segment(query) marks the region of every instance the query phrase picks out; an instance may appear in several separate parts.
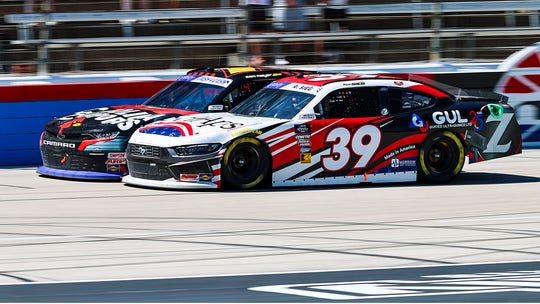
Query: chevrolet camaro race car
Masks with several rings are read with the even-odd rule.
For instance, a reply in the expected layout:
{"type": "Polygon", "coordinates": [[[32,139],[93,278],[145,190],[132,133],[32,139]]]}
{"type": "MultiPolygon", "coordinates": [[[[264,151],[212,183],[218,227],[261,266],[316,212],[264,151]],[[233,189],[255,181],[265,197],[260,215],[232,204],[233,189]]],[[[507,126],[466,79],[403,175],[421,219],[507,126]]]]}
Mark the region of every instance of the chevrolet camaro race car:
{"type": "Polygon", "coordinates": [[[38,174],[76,179],[96,179],[119,180],[127,173],[125,154],[127,142],[132,133],[139,127],[157,120],[202,112],[218,112],[227,111],[274,80],[289,75],[300,73],[301,71],[284,70],[265,68],[240,67],[236,68],[205,68],[192,70],[154,95],[141,105],[115,106],[82,111],[56,119],[46,124],[40,140],[40,148],[43,164],[37,170],[38,174]]]}
{"type": "Polygon", "coordinates": [[[440,183],[449,181],[459,174],[467,156],[472,163],[521,153],[521,132],[513,111],[504,96],[493,93],[473,96],[452,93],[454,89],[406,78],[336,74],[318,75],[288,77],[277,80],[252,96],[228,113],[208,113],[169,119],[139,128],[130,139],[127,151],[129,174],[122,179],[126,184],[156,188],[251,188],[259,186],[287,186],[345,184],[372,182],[422,181],[440,183]]]}

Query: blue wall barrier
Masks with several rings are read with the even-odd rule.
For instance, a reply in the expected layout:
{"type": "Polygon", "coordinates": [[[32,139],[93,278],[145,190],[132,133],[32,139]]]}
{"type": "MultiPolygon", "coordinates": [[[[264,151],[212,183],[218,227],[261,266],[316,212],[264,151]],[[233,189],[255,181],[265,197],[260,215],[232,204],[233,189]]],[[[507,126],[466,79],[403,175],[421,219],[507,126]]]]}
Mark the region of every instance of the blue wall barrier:
{"type": "Polygon", "coordinates": [[[41,165],[41,157],[39,149],[39,139],[45,124],[55,118],[71,114],[78,111],[115,105],[140,104],[171,81],[150,80],[148,81],[79,83],[65,84],[18,84],[10,86],[0,86],[0,166],[27,165],[41,165]]]}

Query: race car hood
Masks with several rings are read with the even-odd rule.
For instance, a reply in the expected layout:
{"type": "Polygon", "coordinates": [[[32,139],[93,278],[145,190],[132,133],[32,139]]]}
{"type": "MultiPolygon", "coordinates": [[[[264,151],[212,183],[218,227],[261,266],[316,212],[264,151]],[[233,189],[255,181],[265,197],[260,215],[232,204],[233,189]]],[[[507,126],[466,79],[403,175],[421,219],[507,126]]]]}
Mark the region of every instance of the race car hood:
{"type": "Polygon", "coordinates": [[[129,142],[131,143],[164,147],[169,147],[186,144],[213,143],[225,143],[237,137],[251,134],[255,136],[262,134],[266,128],[287,122],[289,120],[245,116],[228,113],[208,113],[167,119],[150,124],[140,128],[133,134],[129,142]]]}
{"type": "Polygon", "coordinates": [[[130,105],[126,106],[116,106],[99,108],[82,111],[50,121],[45,126],[46,131],[64,137],[79,137],[83,135],[101,134],[114,133],[118,132],[123,134],[127,134],[131,133],[139,127],[157,120],[184,115],[197,113],[196,112],[167,108],[150,107],[142,105],[130,105]]]}

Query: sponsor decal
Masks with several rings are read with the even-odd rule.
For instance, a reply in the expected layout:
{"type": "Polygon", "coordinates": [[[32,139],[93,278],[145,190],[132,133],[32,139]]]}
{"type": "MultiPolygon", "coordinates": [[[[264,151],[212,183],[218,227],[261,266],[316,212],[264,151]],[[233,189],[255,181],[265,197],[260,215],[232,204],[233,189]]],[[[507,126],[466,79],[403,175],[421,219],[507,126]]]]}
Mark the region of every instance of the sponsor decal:
{"type": "Polygon", "coordinates": [[[453,127],[462,127],[470,125],[468,119],[461,117],[461,113],[457,110],[452,110],[450,111],[437,111],[433,112],[432,116],[433,122],[438,126],[431,126],[430,128],[453,127]]]}
{"type": "Polygon", "coordinates": [[[299,117],[300,120],[311,120],[316,119],[316,117],[315,113],[309,113],[305,114],[301,114],[299,117]]]}
{"type": "Polygon", "coordinates": [[[231,79],[227,79],[225,78],[208,76],[194,75],[189,75],[178,78],[178,81],[204,83],[218,86],[225,87],[229,86],[232,81],[231,79]]]}
{"type": "Polygon", "coordinates": [[[391,166],[392,168],[407,167],[416,167],[416,161],[411,159],[406,159],[392,158],[391,161],[391,166]]]}
{"type": "Polygon", "coordinates": [[[223,111],[224,107],[223,105],[209,105],[208,107],[208,111],[223,111]]]}
{"type": "Polygon", "coordinates": [[[500,143],[502,139],[504,134],[508,127],[511,121],[514,116],[514,113],[503,113],[501,117],[497,118],[491,115],[487,118],[486,123],[494,122],[498,122],[498,124],[490,139],[484,152],[489,153],[504,153],[508,152],[511,146],[512,142],[511,140],[503,144],[500,143]]]}
{"type": "Polygon", "coordinates": [[[201,181],[208,182],[206,181],[211,181],[213,177],[213,174],[211,173],[199,173],[198,180],[201,181]]]}
{"type": "Polygon", "coordinates": [[[311,135],[309,134],[300,134],[296,135],[296,140],[299,146],[302,147],[311,147],[311,135]]]}
{"type": "Polygon", "coordinates": [[[225,119],[219,117],[217,118],[195,117],[191,116],[187,116],[183,118],[185,121],[189,121],[193,126],[198,127],[210,126],[211,127],[218,127],[222,129],[231,129],[243,126],[244,124],[243,123],[235,122],[224,120],[225,119]]]}
{"type": "Polygon", "coordinates": [[[420,128],[418,129],[422,132],[426,132],[427,131],[429,127],[429,123],[427,121],[423,121],[421,117],[418,115],[413,113],[412,116],[410,126],[412,128],[420,128]]]}
{"type": "Polygon", "coordinates": [[[265,73],[267,74],[261,74],[245,75],[245,79],[263,78],[267,78],[275,76],[281,76],[281,73],[274,74],[270,73],[265,73]]]}
{"type": "Polygon", "coordinates": [[[488,104],[487,107],[490,113],[490,116],[498,120],[500,120],[502,117],[504,113],[504,109],[501,105],[495,104],[488,104]]]}
{"type": "Polygon", "coordinates": [[[310,85],[300,84],[295,84],[290,87],[291,88],[294,90],[298,91],[312,93],[310,92],[315,92],[318,88],[318,87],[310,85]]]}
{"type": "MultiPolygon", "coordinates": [[[[59,120],[71,120],[77,118],[93,119],[105,125],[116,125],[119,130],[125,131],[137,126],[143,122],[151,121],[163,116],[163,114],[157,114],[138,109],[129,109],[131,108],[121,109],[100,108],[95,110],[77,112],[77,113],[62,118],[59,120]]],[[[83,121],[74,121],[77,123],[83,121]]]]}
{"type": "Polygon", "coordinates": [[[311,134],[311,125],[307,124],[296,124],[298,125],[294,125],[294,129],[296,134],[311,134]]]}
{"type": "Polygon", "coordinates": [[[311,163],[312,156],[311,151],[312,144],[311,141],[311,125],[307,124],[295,124],[294,127],[294,131],[296,135],[296,139],[297,143],[300,147],[300,163],[307,164],[311,163]]]}
{"type": "Polygon", "coordinates": [[[311,152],[307,152],[305,153],[301,152],[300,155],[300,163],[305,164],[310,164],[312,161],[312,154],[311,152]]]}
{"type": "Polygon", "coordinates": [[[266,88],[275,89],[279,89],[284,87],[292,83],[288,82],[272,82],[266,86],[266,88]]]}
{"type": "Polygon", "coordinates": [[[64,138],[64,137],[63,133],[64,129],[72,127],[80,127],[85,119],[85,117],[80,117],[63,123],[59,125],[59,130],[57,136],[59,138],[64,138]]]}
{"type": "Polygon", "coordinates": [[[180,180],[195,181],[199,180],[199,174],[194,174],[196,173],[191,174],[187,174],[183,173],[185,174],[180,174],[180,180]]]}
{"type": "Polygon", "coordinates": [[[107,172],[110,173],[121,175],[125,175],[127,172],[127,167],[125,163],[123,163],[111,164],[107,163],[106,167],[107,172]]]}
{"type": "Polygon", "coordinates": [[[252,134],[260,135],[264,132],[260,130],[250,129],[242,129],[244,130],[239,130],[232,133],[231,136],[233,137],[237,137],[242,135],[251,133],[252,134]]]}
{"type": "Polygon", "coordinates": [[[301,147],[301,153],[310,153],[312,144],[311,141],[311,125],[307,124],[296,124],[298,125],[294,125],[294,132],[295,130],[297,144],[301,147]]]}
{"type": "Polygon", "coordinates": [[[186,76],[182,76],[177,79],[177,81],[189,82],[198,77],[200,76],[197,75],[184,75],[186,76]]]}
{"type": "Polygon", "coordinates": [[[404,146],[394,150],[385,155],[383,158],[386,160],[390,159],[401,153],[406,152],[417,148],[415,144],[409,144],[411,145],[404,146]]]}
{"type": "Polygon", "coordinates": [[[471,116],[470,123],[475,127],[473,128],[477,131],[481,131],[484,127],[485,122],[484,121],[483,117],[483,113],[479,112],[478,113],[472,110],[471,110],[469,114],[471,116]]]}
{"type": "Polygon", "coordinates": [[[303,153],[307,153],[311,152],[311,146],[301,146],[300,148],[300,152],[303,153]]]}
{"type": "Polygon", "coordinates": [[[360,86],[365,85],[365,82],[361,81],[363,82],[348,82],[341,84],[345,87],[350,86],[360,86]]]}
{"type": "Polygon", "coordinates": [[[111,152],[106,156],[110,159],[122,159],[126,158],[126,153],[124,152],[111,152]]]}
{"type": "Polygon", "coordinates": [[[106,162],[106,164],[110,165],[114,165],[125,164],[127,163],[125,159],[107,159],[106,162]]]}

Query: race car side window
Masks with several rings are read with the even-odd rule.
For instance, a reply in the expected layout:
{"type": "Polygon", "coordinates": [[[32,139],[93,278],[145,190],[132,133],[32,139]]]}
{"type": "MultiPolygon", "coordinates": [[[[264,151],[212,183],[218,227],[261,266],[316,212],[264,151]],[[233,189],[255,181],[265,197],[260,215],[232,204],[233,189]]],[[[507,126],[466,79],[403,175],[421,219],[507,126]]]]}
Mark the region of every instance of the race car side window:
{"type": "Polygon", "coordinates": [[[388,98],[389,110],[391,114],[395,114],[415,110],[433,105],[436,100],[436,98],[427,94],[411,90],[402,89],[394,88],[389,88],[388,93],[388,98]]]}
{"type": "Polygon", "coordinates": [[[233,91],[224,98],[223,103],[228,109],[232,109],[237,105],[245,100],[245,99],[261,89],[274,80],[272,79],[244,79],[233,91]]]}
{"type": "Polygon", "coordinates": [[[372,87],[368,88],[353,88],[339,89],[328,94],[322,101],[322,111],[321,116],[325,118],[343,118],[362,117],[377,116],[381,115],[378,93],[378,88],[372,87]]]}

